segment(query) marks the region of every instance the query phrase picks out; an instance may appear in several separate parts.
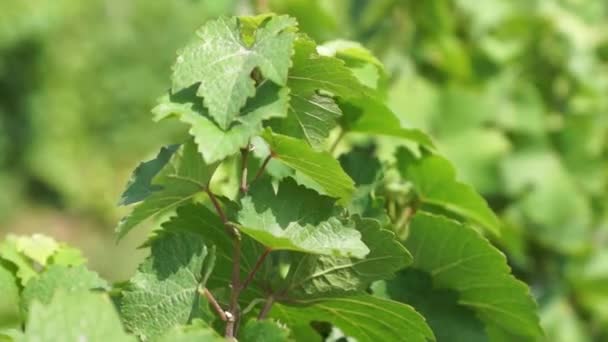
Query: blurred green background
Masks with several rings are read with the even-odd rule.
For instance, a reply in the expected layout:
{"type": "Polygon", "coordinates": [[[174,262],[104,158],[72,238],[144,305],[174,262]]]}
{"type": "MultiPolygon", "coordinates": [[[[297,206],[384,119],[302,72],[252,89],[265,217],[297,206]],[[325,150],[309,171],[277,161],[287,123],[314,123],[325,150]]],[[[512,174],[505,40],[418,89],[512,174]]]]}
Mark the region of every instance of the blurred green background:
{"type": "Polygon", "coordinates": [[[461,178],[477,187],[506,223],[502,238],[494,242],[506,253],[517,276],[529,283],[540,304],[543,323],[550,341],[608,341],[608,2],[604,0],[289,0],[278,1],[206,0],[21,0],[0,2],[0,239],[7,233],[44,233],[83,249],[92,267],[113,281],[127,278],[144,254],[132,252],[147,232],[141,230],[116,246],[112,231],[123,211],[115,205],[132,169],[173,138],[176,128],[153,124],[149,111],[158,95],[169,86],[170,66],[179,47],[184,45],[203,22],[218,15],[249,14],[270,10],[297,16],[301,29],[320,43],[337,38],[356,40],[373,50],[387,66],[386,97],[405,126],[419,127],[432,134],[443,152],[456,164],[461,178]]]}

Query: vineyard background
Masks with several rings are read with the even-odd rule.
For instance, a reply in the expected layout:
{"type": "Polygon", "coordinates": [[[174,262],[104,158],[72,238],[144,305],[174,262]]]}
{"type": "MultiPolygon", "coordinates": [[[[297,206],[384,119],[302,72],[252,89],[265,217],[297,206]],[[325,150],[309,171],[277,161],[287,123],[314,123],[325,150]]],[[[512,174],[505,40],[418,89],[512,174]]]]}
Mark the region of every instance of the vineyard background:
{"type": "MultiPolygon", "coordinates": [[[[150,1],[94,0],[20,0],[0,4],[0,189],[0,234],[41,232],[83,248],[92,268],[111,280],[127,279],[146,252],[134,255],[131,250],[145,238],[142,230],[116,246],[112,229],[123,212],[115,206],[130,171],[144,157],[151,156],[159,145],[171,142],[178,129],[152,123],[149,113],[155,98],[165,90],[175,52],[205,20],[219,15],[246,14],[270,10],[296,16],[302,30],[319,42],[340,38],[358,40],[383,59],[388,75],[379,81],[385,86],[387,100],[406,126],[422,128],[436,139],[440,151],[456,164],[460,177],[481,192],[505,222],[502,237],[494,241],[507,255],[516,275],[530,285],[540,305],[543,324],[550,341],[583,341],[608,339],[608,3],[600,0],[426,0],[248,1],[180,0],[150,1]]],[[[381,75],[363,67],[358,72],[374,83],[381,75]]],[[[389,145],[399,142],[384,138],[389,145]]]]}

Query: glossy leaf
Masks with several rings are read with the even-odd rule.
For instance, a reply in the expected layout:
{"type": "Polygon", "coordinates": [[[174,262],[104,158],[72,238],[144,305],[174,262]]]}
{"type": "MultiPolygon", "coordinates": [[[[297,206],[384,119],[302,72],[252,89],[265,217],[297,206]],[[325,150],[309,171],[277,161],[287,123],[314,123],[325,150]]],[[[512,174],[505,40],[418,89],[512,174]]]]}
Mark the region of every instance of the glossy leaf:
{"type": "Polygon", "coordinates": [[[328,196],[339,198],[341,202],[348,202],[354,191],[354,182],[350,178],[342,169],[339,163],[327,152],[316,152],[303,141],[283,135],[273,133],[267,130],[263,135],[264,140],[268,143],[273,157],[302,174],[306,176],[319,186],[328,196]]]}
{"type": "Polygon", "coordinates": [[[290,325],[296,325],[305,322],[330,322],[339,328],[348,336],[353,337],[359,342],[393,341],[405,340],[415,342],[435,341],[433,334],[423,318],[411,307],[404,304],[363,294],[357,294],[351,296],[321,299],[301,300],[289,305],[275,304],[271,312],[271,316],[290,325]]]}

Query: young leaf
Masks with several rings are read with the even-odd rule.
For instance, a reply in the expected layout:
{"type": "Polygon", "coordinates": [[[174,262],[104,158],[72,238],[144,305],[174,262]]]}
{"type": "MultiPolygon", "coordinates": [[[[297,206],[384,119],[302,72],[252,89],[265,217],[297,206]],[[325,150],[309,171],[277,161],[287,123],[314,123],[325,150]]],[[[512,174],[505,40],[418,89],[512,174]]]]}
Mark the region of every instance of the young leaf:
{"type": "Polygon", "coordinates": [[[238,18],[221,18],[209,22],[196,32],[198,39],[179,52],[177,60],[173,67],[172,86],[173,93],[199,83],[197,95],[204,98],[203,101],[211,116],[222,130],[226,130],[238,115],[239,111],[245,104],[247,99],[255,94],[255,82],[250,73],[257,67],[264,77],[281,86],[286,84],[295,35],[295,19],[285,16],[275,16],[262,23],[255,32],[253,44],[249,45],[243,41],[238,18]]]}
{"type": "Polygon", "coordinates": [[[436,155],[426,156],[419,160],[413,161],[408,155],[408,151],[401,149],[397,154],[399,170],[404,178],[412,183],[422,203],[440,206],[446,210],[471,220],[495,234],[500,234],[500,222],[483,198],[470,186],[457,181],[454,168],[446,159],[436,155]]]}
{"type": "Polygon", "coordinates": [[[162,190],[162,186],[150,184],[154,178],[165,166],[179,147],[179,145],[170,145],[165,147],[162,147],[157,156],[152,160],[140,163],[134,171],[128,184],[126,189],[123,193],[119,202],[119,205],[127,205],[141,201],[156,191],[162,190]]]}
{"type": "Polygon", "coordinates": [[[247,144],[250,138],[258,134],[263,130],[262,122],[267,119],[275,117],[283,117],[287,115],[288,93],[288,88],[281,88],[268,81],[262,81],[257,87],[255,97],[249,99],[245,107],[241,110],[241,114],[229,128],[225,130],[217,126],[208,115],[208,111],[197,101],[195,95],[191,94],[192,88],[185,90],[178,94],[164,96],[159,99],[159,103],[153,110],[156,121],[173,116],[190,126],[189,134],[193,136],[199,151],[208,164],[214,163],[236,153],[247,144]]]}
{"type": "Polygon", "coordinates": [[[412,267],[430,273],[434,286],[439,289],[449,289],[457,291],[459,295],[458,303],[473,310],[487,326],[494,326],[509,333],[526,337],[538,337],[542,335],[536,311],[536,306],[526,286],[511,275],[505,257],[486,240],[474,230],[442,217],[419,213],[413,218],[410,227],[410,234],[404,245],[414,254],[414,263],[412,267]]]}
{"type": "Polygon", "coordinates": [[[376,220],[370,219],[360,219],[355,216],[355,227],[361,233],[363,242],[369,247],[370,252],[364,259],[358,259],[339,257],[304,255],[295,258],[288,273],[284,292],[288,298],[309,298],[360,290],[365,290],[373,281],[392,278],[394,273],[410,264],[413,259],[409,253],[395,237],[393,232],[382,228],[376,220]]]}
{"type": "Polygon", "coordinates": [[[24,341],[52,342],[57,341],[86,341],[90,342],[123,341],[135,342],[136,338],[126,334],[112,303],[106,295],[87,292],[76,292],[68,294],[59,290],[48,305],[44,305],[38,302],[34,302],[31,308],[26,328],[24,341]]]}
{"type": "Polygon", "coordinates": [[[336,120],[343,114],[331,96],[319,94],[319,90],[334,96],[349,97],[364,93],[365,89],[339,59],[318,55],[315,49],[315,43],[301,34],[296,41],[292,67],[289,71],[287,86],[291,89],[291,93],[288,118],[283,120],[276,120],[272,126],[277,132],[291,136],[304,139],[315,149],[320,149],[331,131],[337,124],[336,120]]]}
{"type": "Polygon", "coordinates": [[[199,341],[212,342],[225,342],[226,340],[222,337],[212,328],[203,321],[196,318],[190,325],[182,326],[177,326],[171,329],[170,331],[155,341],[162,342],[195,342],[199,341]]]}
{"type": "Polygon", "coordinates": [[[83,266],[69,267],[56,265],[52,265],[37,277],[31,280],[27,285],[23,291],[21,307],[23,312],[27,312],[31,304],[35,301],[39,302],[43,304],[48,304],[57,290],[63,291],[67,293],[80,292],[97,289],[108,289],[109,285],[106,281],[100,278],[97,273],[90,271],[83,266]]]}
{"type": "Polygon", "coordinates": [[[434,341],[435,339],[431,330],[427,325],[423,317],[416,312],[412,307],[404,304],[363,294],[356,294],[351,296],[321,299],[299,300],[289,305],[275,304],[271,312],[270,316],[287,323],[290,326],[296,326],[305,322],[329,322],[341,329],[347,336],[353,337],[360,342],[393,341],[406,341],[419,342],[434,341]]]}
{"type": "Polygon", "coordinates": [[[241,200],[242,207],[238,215],[239,229],[267,247],[274,250],[289,250],[315,254],[342,256],[364,257],[370,250],[361,241],[361,235],[358,231],[343,224],[337,219],[330,217],[334,202],[331,198],[319,195],[313,191],[297,185],[293,180],[289,179],[280,183],[278,193],[275,195],[270,182],[264,182],[253,186],[249,191],[247,196],[241,200]]]}
{"type": "Polygon", "coordinates": [[[239,341],[246,342],[280,342],[289,341],[289,330],[286,328],[281,326],[277,323],[270,320],[250,320],[245,325],[239,335],[239,341]]]}
{"type": "Polygon", "coordinates": [[[16,269],[16,275],[22,286],[25,286],[29,280],[37,276],[37,272],[31,260],[18,250],[15,236],[9,235],[0,245],[0,258],[13,265],[16,269]]]}
{"type": "Polygon", "coordinates": [[[0,264],[0,292],[2,295],[2,300],[0,300],[0,330],[10,328],[19,328],[21,323],[21,315],[19,309],[20,296],[19,295],[19,288],[16,277],[6,268],[0,264]]]}
{"type": "Polygon", "coordinates": [[[160,336],[173,326],[186,324],[190,319],[203,316],[199,306],[200,297],[197,291],[202,281],[201,273],[208,253],[202,238],[198,235],[184,232],[168,232],[152,242],[151,251],[151,256],[145,260],[127,286],[120,301],[120,312],[126,327],[131,331],[143,339],[160,336]]]}
{"type": "Polygon", "coordinates": [[[328,195],[332,197],[339,198],[341,203],[348,203],[354,191],[354,183],[346,173],[342,169],[339,163],[327,152],[316,152],[303,141],[283,135],[273,133],[267,129],[262,136],[270,147],[272,156],[288,166],[308,177],[313,181],[328,195]]]}
{"type": "Polygon", "coordinates": [[[207,165],[198,153],[195,145],[193,141],[189,141],[181,147],[181,153],[176,153],[169,164],[164,168],[158,176],[156,184],[160,187],[160,190],[155,191],[134,208],[130,215],[123,218],[116,229],[119,239],[125,236],[129,231],[142,222],[155,215],[165,212],[190,201],[198,194],[205,190],[218,164],[207,165]]]}

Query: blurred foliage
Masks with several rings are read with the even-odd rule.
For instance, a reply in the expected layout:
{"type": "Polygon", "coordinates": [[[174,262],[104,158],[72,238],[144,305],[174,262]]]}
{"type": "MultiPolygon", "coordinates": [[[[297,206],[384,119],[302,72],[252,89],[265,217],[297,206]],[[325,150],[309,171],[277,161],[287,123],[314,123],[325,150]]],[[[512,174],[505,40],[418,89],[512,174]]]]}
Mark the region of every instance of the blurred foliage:
{"type": "Polygon", "coordinates": [[[21,210],[42,203],[94,219],[107,227],[116,217],[114,206],[129,170],[157,145],[171,141],[173,130],[152,124],[148,110],[168,79],[172,53],[204,19],[227,13],[270,10],[298,17],[301,29],[319,42],[340,38],[354,39],[373,50],[387,66],[386,96],[405,126],[421,128],[432,133],[442,151],[457,165],[461,179],[475,186],[504,220],[502,236],[494,241],[505,251],[517,275],[531,285],[540,305],[549,341],[599,341],[608,339],[608,2],[600,0],[314,0],[220,1],[20,0],[0,4],[0,188],[0,227],[21,210]]]}

